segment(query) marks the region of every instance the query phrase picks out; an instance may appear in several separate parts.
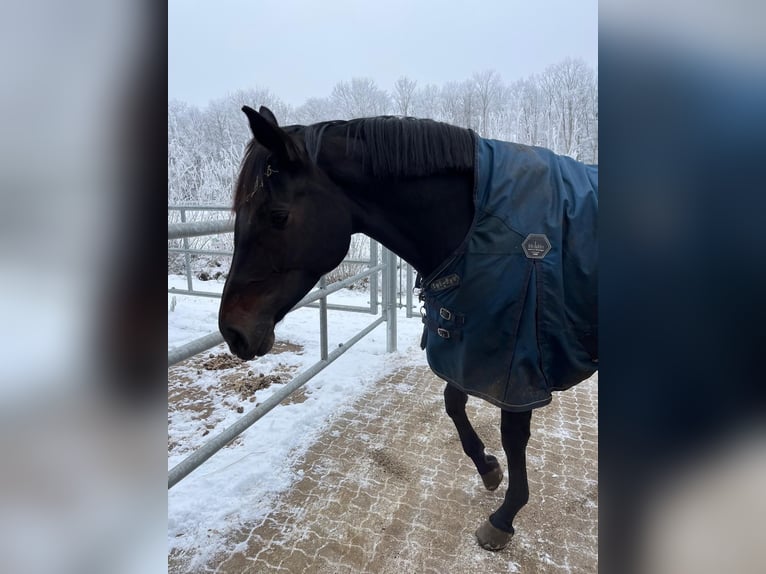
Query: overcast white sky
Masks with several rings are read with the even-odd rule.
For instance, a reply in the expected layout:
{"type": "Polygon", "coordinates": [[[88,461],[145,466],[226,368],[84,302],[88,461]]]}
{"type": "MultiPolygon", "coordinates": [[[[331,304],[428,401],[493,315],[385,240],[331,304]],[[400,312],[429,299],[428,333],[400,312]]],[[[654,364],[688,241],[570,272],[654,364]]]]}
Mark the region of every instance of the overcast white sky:
{"type": "Polygon", "coordinates": [[[472,73],[494,68],[506,82],[537,73],[567,57],[579,57],[596,70],[598,37],[598,0],[394,0],[390,1],[340,0],[169,0],[169,62],[168,97],[203,106],[210,100],[238,89],[265,87],[290,104],[301,105],[307,98],[328,96],[336,83],[356,77],[372,77],[382,89],[390,90],[398,77],[405,75],[423,84],[468,79],[472,73]]]}

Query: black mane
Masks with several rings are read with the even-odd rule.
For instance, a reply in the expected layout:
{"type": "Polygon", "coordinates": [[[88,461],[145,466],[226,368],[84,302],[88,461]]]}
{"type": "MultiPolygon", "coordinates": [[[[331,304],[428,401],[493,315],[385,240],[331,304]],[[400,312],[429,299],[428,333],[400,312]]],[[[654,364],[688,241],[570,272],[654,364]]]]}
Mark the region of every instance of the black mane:
{"type": "MultiPolygon", "coordinates": [[[[324,141],[330,137],[343,137],[345,141],[345,154],[360,161],[364,169],[376,178],[395,177],[417,177],[452,171],[472,169],[474,162],[474,134],[470,130],[431,120],[391,116],[380,116],[350,120],[337,120],[321,122],[307,126],[295,125],[282,128],[292,135],[303,135],[307,155],[316,164],[324,141]]],[[[251,140],[246,148],[235,187],[233,210],[237,210],[260,183],[267,155],[255,140],[251,140]]]]}
{"type": "Polygon", "coordinates": [[[338,136],[338,131],[345,132],[346,154],[362,161],[364,167],[375,177],[418,177],[451,170],[471,169],[474,161],[474,138],[470,130],[427,119],[418,119],[407,117],[379,116],[345,121],[340,120],[317,123],[304,128],[304,142],[310,158],[316,163],[326,131],[338,136]]]}

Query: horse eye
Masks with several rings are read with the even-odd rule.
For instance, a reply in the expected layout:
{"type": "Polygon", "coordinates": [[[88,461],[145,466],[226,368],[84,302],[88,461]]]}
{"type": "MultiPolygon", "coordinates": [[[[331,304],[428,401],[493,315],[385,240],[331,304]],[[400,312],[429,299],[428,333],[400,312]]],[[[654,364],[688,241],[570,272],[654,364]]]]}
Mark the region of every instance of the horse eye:
{"type": "Polygon", "coordinates": [[[272,211],[270,215],[270,219],[273,226],[277,228],[282,229],[286,226],[289,215],[289,212],[280,210],[281,211],[272,211]]]}

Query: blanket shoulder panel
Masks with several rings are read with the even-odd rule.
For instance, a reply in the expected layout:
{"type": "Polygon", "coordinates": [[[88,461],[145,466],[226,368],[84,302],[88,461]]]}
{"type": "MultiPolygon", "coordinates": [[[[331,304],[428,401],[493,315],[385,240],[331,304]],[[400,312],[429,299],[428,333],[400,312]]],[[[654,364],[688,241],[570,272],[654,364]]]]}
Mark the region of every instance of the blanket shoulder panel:
{"type": "Polygon", "coordinates": [[[508,410],[527,410],[549,404],[552,390],[564,390],[590,376],[597,368],[597,169],[544,149],[477,138],[477,179],[475,183],[476,218],[464,244],[424,285],[426,321],[429,332],[426,347],[430,366],[441,377],[469,393],[483,398],[508,410]],[[544,234],[551,247],[540,260],[527,257],[522,243],[531,234],[544,234]],[[428,288],[440,278],[457,275],[460,281],[451,287],[437,291],[428,288]]]}

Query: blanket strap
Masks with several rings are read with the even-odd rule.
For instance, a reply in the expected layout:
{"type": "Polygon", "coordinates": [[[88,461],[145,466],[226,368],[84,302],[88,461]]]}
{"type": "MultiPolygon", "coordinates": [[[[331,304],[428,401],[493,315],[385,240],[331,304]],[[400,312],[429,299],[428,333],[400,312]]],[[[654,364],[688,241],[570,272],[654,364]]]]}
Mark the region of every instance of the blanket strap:
{"type": "Polygon", "coordinates": [[[435,321],[431,319],[426,315],[423,315],[422,320],[424,327],[424,331],[421,340],[421,348],[424,349],[427,341],[428,331],[432,332],[444,339],[460,340],[462,337],[462,331],[461,327],[465,324],[465,317],[441,306],[439,310],[439,317],[444,321],[435,321]],[[452,323],[452,325],[445,326],[445,321],[452,323]]]}

